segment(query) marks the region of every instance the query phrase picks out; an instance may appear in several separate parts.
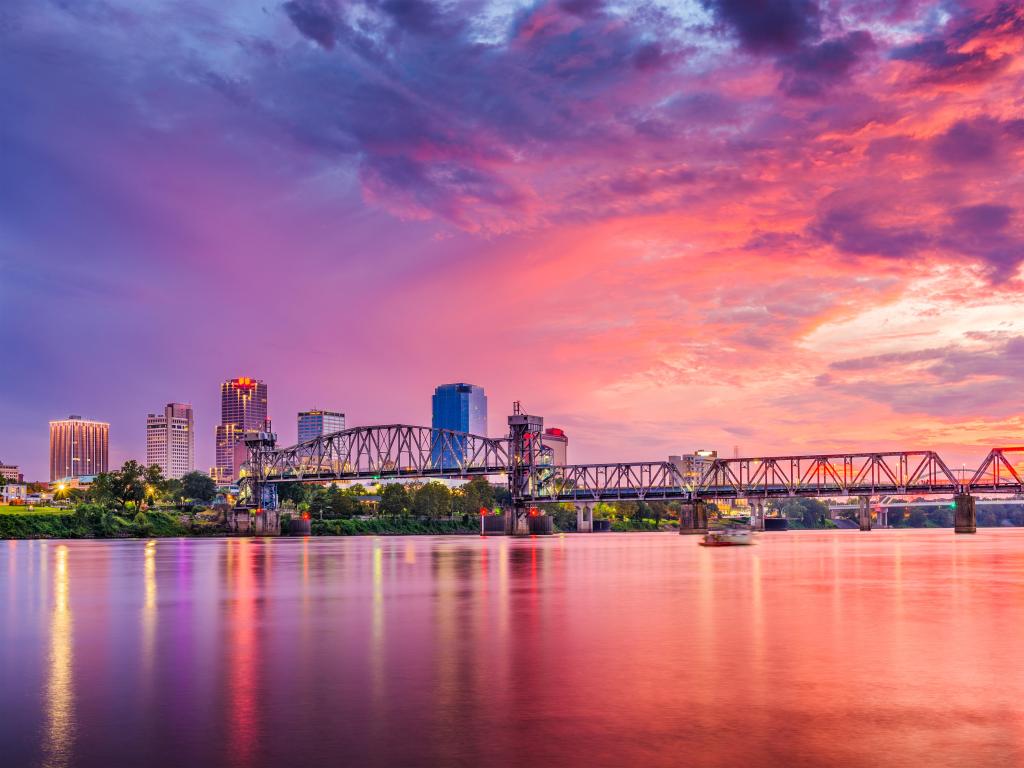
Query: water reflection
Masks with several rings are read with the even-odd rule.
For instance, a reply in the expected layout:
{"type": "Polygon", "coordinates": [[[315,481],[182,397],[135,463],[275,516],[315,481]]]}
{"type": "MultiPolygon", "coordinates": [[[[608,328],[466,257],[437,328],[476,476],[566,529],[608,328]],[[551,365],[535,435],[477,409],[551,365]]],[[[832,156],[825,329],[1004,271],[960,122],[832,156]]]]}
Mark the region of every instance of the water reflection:
{"type": "MultiPolygon", "coordinates": [[[[75,736],[75,720],[72,657],[72,618],[69,596],[68,546],[61,544],[56,547],[53,589],[53,607],[51,617],[48,679],[46,689],[46,705],[47,721],[43,746],[44,764],[48,768],[59,768],[70,764],[75,736]]],[[[43,548],[44,557],[47,551],[43,548]]]]}
{"type": "Polygon", "coordinates": [[[0,608],[0,744],[0,765],[105,767],[132,762],[152,768],[233,765],[261,768],[280,765],[740,766],[1024,765],[1024,689],[1013,639],[1024,624],[1024,531],[985,531],[967,541],[944,531],[766,534],[756,547],[711,551],[675,535],[599,535],[519,541],[492,537],[129,542],[18,542],[0,547],[0,574],[14,584],[11,603],[0,608]]]}

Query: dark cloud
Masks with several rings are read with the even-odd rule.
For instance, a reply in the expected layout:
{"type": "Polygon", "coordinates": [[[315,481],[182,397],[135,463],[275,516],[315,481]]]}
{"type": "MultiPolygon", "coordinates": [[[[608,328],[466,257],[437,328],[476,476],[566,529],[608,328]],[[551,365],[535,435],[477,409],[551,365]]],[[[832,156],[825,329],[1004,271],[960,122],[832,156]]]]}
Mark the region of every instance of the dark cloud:
{"type": "Polygon", "coordinates": [[[890,58],[914,63],[924,70],[918,81],[946,83],[983,81],[995,76],[1009,64],[1012,56],[1004,54],[992,54],[989,49],[990,36],[1019,36],[1024,30],[1024,14],[1018,4],[1004,3],[990,11],[976,16],[966,14],[950,23],[944,35],[930,37],[892,50],[889,54],[890,58]]]}
{"type": "Polygon", "coordinates": [[[867,255],[898,259],[915,256],[920,250],[931,242],[932,236],[921,226],[879,223],[879,213],[863,200],[847,204],[827,204],[817,218],[810,231],[819,238],[833,245],[843,252],[854,255],[867,255]]]}
{"type": "Polygon", "coordinates": [[[931,145],[933,156],[940,161],[953,165],[976,165],[989,163],[997,158],[1000,142],[1003,132],[1001,124],[993,118],[984,116],[969,120],[962,120],[955,123],[946,131],[935,138],[931,145]]]}
{"type": "Polygon", "coordinates": [[[339,22],[337,6],[332,0],[290,0],[283,5],[285,12],[300,33],[312,40],[325,49],[331,50],[336,42],[337,29],[339,22]]]}
{"type": "Polygon", "coordinates": [[[842,37],[829,39],[817,44],[804,46],[793,53],[780,58],[777,66],[785,72],[779,88],[788,95],[805,98],[816,98],[821,96],[834,84],[848,80],[854,67],[865,52],[872,50],[875,46],[872,36],[863,30],[850,33],[842,37]]]}
{"type": "Polygon", "coordinates": [[[950,220],[938,240],[938,245],[942,248],[980,261],[988,266],[994,280],[1005,280],[1013,277],[1018,267],[1024,260],[1024,239],[1015,235],[1011,227],[1015,211],[1012,207],[1000,204],[978,204],[951,209],[949,213],[950,220]]]}
{"type": "Polygon", "coordinates": [[[704,5],[713,12],[719,21],[734,31],[743,47],[752,53],[763,54],[785,53],[795,50],[808,41],[816,40],[820,35],[820,11],[816,0],[703,0],[704,5]]]}

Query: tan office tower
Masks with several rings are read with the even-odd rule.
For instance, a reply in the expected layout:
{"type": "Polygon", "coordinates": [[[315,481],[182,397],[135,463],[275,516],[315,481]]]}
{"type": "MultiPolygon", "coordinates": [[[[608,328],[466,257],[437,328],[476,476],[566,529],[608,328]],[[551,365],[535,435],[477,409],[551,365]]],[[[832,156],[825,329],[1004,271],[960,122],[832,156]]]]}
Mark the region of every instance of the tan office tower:
{"type": "Polygon", "coordinates": [[[214,469],[215,481],[219,483],[230,483],[238,480],[238,468],[235,458],[235,447],[238,442],[267,428],[267,385],[262,381],[244,377],[226,380],[221,386],[221,424],[216,427],[216,465],[214,469]]]}
{"type": "Polygon", "coordinates": [[[191,404],[175,403],[168,403],[162,414],[148,414],[146,425],[146,465],[159,465],[165,478],[177,479],[194,470],[194,434],[193,413],[191,404]]]}
{"type": "Polygon", "coordinates": [[[76,415],[71,415],[66,420],[50,421],[50,481],[97,475],[108,471],[109,451],[109,424],[85,419],[76,415]]]}

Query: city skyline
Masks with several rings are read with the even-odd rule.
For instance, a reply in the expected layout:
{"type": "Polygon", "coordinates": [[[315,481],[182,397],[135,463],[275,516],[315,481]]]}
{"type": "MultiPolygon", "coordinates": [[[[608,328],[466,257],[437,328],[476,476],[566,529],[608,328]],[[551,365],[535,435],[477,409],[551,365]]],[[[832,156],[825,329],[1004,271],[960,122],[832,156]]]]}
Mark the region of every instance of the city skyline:
{"type": "Polygon", "coordinates": [[[111,463],[140,455],[138,420],[158,402],[191,401],[197,414],[197,468],[212,466],[210,431],[218,409],[210,384],[250,370],[272,383],[278,428],[311,403],[343,403],[354,423],[430,423],[422,393],[454,376],[486,386],[496,425],[515,399],[572,435],[574,460],[655,459],[703,445],[763,454],[926,448],[974,466],[990,446],[1018,443],[1024,428],[1018,387],[1024,366],[1024,321],[1018,313],[1024,234],[1024,129],[1019,106],[1024,20],[1019,3],[781,3],[776,13],[739,14],[734,4],[711,0],[631,13],[595,2],[492,7],[487,14],[433,5],[429,19],[360,4],[365,24],[340,5],[299,0],[256,14],[230,3],[200,12],[186,2],[171,10],[113,0],[109,14],[15,1],[0,31],[0,86],[21,109],[1,139],[0,171],[13,182],[0,190],[0,314],[25,372],[5,378],[0,395],[0,454],[34,480],[45,477],[43,423],[74,411],[111,422],[111,463]],[[164,348],[177,351],[126,368],[124,360],[164,348]],[[211,316],[231,314],[211,335],[211,316]]]}

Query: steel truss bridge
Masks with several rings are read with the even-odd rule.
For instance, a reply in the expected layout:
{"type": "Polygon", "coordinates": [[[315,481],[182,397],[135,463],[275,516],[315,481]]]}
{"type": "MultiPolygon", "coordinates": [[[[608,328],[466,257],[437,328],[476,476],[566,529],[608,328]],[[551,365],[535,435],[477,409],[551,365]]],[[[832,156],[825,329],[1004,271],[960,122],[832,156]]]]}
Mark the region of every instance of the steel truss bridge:
{"type": "Polygon", "coordinates": [[[288,448],[276,448],[272,433],[247,440],[249,453],[242,480],[244,503],[255,507],[276,505],[275,484],[288,482],[347,481],[419,478],[468,478],[502,474],[507,478],[515,512],[509,526],[522,526],[528,507],[551,502],[573,502],[678,500],[693,503],[715,499],[773,499],[795,497],[839,497],[916,494],[968,495],[978,493],[1024,493],[1024,473],[1017,468],[1024,460],[1024,447],[994,448],[970,478],[957,477],[937,453],[930,451],[892,451],[712,459],[699,478],[686,478],[670,461],[552,466],[550,450],[541,444],[543,419],[521,413],[516,403],[508,438],[492,438],[455,431],[408,425],[362,426],[323,436],[288,448]]]}

